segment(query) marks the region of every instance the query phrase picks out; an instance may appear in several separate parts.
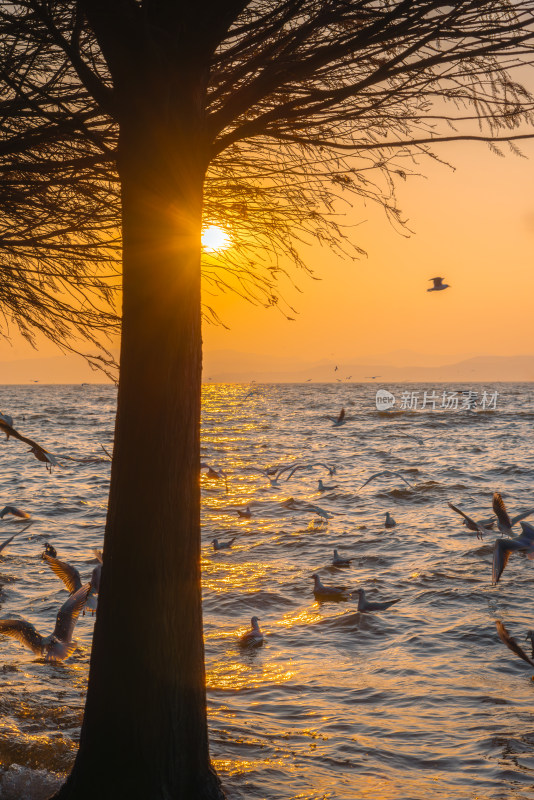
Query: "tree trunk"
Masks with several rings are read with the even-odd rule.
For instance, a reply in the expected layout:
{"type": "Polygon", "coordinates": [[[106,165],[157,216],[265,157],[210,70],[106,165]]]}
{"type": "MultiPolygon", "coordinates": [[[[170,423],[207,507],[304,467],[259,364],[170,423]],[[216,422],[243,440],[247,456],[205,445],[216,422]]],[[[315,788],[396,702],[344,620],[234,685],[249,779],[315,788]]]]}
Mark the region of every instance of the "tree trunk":
{"type": "Polygon", "coordinates": [[[202,192],[204,169],[198,123],[184,126],[184,119],[199,119],[188,108],[179,115],[180,125],[160,125],[148,117],[158,112],[149,107],[121,123],[119,162],[123,208],[123,322],[116,431],[98,613],[96,619],[87,699],[79,750],[73,771],[56,797],[60,800],[211,800],[225,797],[209,759],[207,731],[200,575],[200,522],[199,441],[201,372],[200,247],[202,192]]]}

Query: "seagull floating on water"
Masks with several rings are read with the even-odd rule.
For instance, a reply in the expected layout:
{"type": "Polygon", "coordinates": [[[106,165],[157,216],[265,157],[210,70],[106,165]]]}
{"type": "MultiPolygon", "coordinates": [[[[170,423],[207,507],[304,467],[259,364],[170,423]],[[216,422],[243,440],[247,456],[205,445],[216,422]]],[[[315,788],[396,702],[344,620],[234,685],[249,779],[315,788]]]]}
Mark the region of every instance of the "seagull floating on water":
{"type": "Polygon", "coordinates": [[[492,584],[497,584],[512,552],[517,551],[524,551],[529,559],[534,559],[534,526],[525,522],[521,522],[522,532],[520,535],[512,539],[502,538],[495,541],[492,570],[492,584]]]}
{"type": "Polygon", "coordinates": [[[264,641],[264,637],[259,627],[259,619],[255,616],[251,618],[251,630],[248,631],[240,638],[239,642],[240,646],[244,647],[261,646],[264,641]]]}
{"type": "Polygon", "coordinates": [[[10,514],[18,518],[23,519],[30,519],[30,514],[26,512],[19,509],[12,505],[6,505],[0,512],[0,519],[3,519],[6,514],[10,514]]]}
{"type": "Polygon", "coordinates": [[[318,487],[317,491],[321,492],[326,491],[334,490],[334,489],[338,488],[338,485],[324,485],[322,479],[318,479],[318,487]]]}
{"type": "Polygon", "coordinates": [[[342,408],[337,418],[329,415],[326,415],[328,419],[333,422],[333,427],[338,427],[346,423],[345,414],[345,410],[346,409],[342,408]]]}
{"type": "Polygon", "coordinates": [[[229,549],[237,537],[233,537],[231,540],[224,542],[220,542],[215,537],[212,541],[214,551],[218,551],[224,549],[229,549]]]}
{"type": "Polygon", "coordinates": [[[70,596],[60,608],[57,615],[54,631],[51,635],[44,637],[38,632],[32,624],[24,620],[14,619],[0,619],[0,634],[15,637],[37,655],[42,657],[47,661],[60,661],[70,656],[77,646],[71,641],[75,625],[80,612],[85,604],[91,585],[88,583],[70,596]]]}
{"type": "Polygon", "coordinates": [[[396,522],[390,514],[389,512],[386,512],[385,521],[385,527],[387,528],[391,528],[395,527],[397,523],[396,522]]]}
{"type": "Polygon", "coordinates": [[[361,588],[354,591],[352,594],[359,594],[358,605],[358,611],[363,612],[384,610],[399,602],[400,598],[388,601],[383,601],[373,602],[366,599],[365,591],[361,588]]]}
{"type": "Polygon", "coordinates": [[[348,598],[349,592],[350,590],[346,587],[324,586],[322,583],[318,574],[316,572],[311,576],[314,580],[314,588],[313,590],[315,598],[319,600],[339,600],[348,598]]]}
{"type": "Polygon", "coordinates": [[[450,285],[443,283],[444,278],[440,277],[435,277],[428,280],[433,281],[434,284],[432,288],[427,289],[428,292],[445,290],[447,288],[451,288],[450,285]]]}
{"type": "MultiPolygon", "coordinates": [[[[500,620],[496,620],[497,634],[498,632],[499,637],[508,648],[522,659],[529,664],[534,667],[534,660],[528,656],[514,638],[509,633],[505,626],[500,620]]],[[[534,635],[534,631],[529,630],[525,638],[529,638],[532,644],[534,635]]],[[[531,651],[534,658],[534,644],[531,651]]]]}
{"type": "Polygon", "coordinates": [[[237,509],[237,513],[239,517],[244,518],[251,518],[252,514],[252,513],[249,506],[248,506],[243,510],[237,509]]]}
{"type": "Polygon", "coordinates": [[[340,567],[350,566],[352,559],[347,559],[339,556],[337,549],[334,549],[333,554],[334,552],[332,563],[333,566],[340,567]]]}

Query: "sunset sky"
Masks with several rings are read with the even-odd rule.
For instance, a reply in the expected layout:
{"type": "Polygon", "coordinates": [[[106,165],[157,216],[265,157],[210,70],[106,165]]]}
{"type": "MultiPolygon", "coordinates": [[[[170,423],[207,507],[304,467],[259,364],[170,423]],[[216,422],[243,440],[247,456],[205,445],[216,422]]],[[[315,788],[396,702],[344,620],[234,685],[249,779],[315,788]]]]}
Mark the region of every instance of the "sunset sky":
{"type": "Polygon", "coordinates": [[[231,330],[205,326],[204,341],[206,351],[224,348],[256,353],[278,353],[307,361],[322,358],[347,359],[386,354],[400,349],[458,359],[475,355],[531,354],[534,350],[530,307],[534,290],[534,142],[520,143],[529,160],[511,154],[501,159],[483,143],[448,143],[440,146],[437,154],[454,165],[455,170],[428,160],[420,163],[424,177],[414,177],[399,187],[398,202],[414,233],[408,239],[396,233],[378,207],[355,207],[348,222],[361,223],[352,233],[369,256],[358,261],[343,261],[321,247],[309,248],[309,262],[322,279],[319,283],[300,276],[298,283],[304,295],[288,289],[286,296],[299,312],[295,322],[288,322],[278,312],[250,306],[238,298],[224,296],[215,306],[231,330]],[[452,288],[440,293],[427,293],[428,279],[436,275],[444,276],[452,288]]]}
{"type": "MultiPolygon", "coordinates": [[[[428,356],[427,364],[451,362],[478,355],[517,355],[534,353],[531,312],[534,289],[534,141],[519,144],[528,160],[509,153],[503,159],[491,152],[485,143],[458,142],[439,145],[438,155],[455,166],[455,170],[427,159],[420,162],[421,177],[412,177],[405,183],[399,182],[398,202],[414,233],[406,239],[391,227],[380,208],[355,206],[346,221],[357,226],[352,234],[369,255],[357,261],[342,260],[318,245],[309,248],[305,255],[321,282],[297,275],[302,294],[287,286],[283,294],[298,311],[295,322],[289,322],[276,310],[252,306],[236,296],[224,295],[212,303],[230,330],[206,324],[204,328],[204,347],[210,371],[217,365],[217,351],[279,356],[300,365],[328,358],[341,362],[376,356],[378,360],[394,351],[410,351],[428,356]],[[443,275],[452,288],[440,293],[427,293],[430,277],[443,275]]],[[[52,381],[94,381],[103,379],[89,370],[79,358],[62,356],[53,345],[41,340],[38,354],[15,335],[12,346],[2,344],[0,362],[11,362],[13,369],[3,368],[4,383],[37,379],[45,382],[48,370],[52,381]],[[14,365],[20,359],[31,359],[20,372],[14,365]]],[[[409,365],[411,356],[400,354],[396,360],[409,365]]],[[[241,356],[235,355],[232,362],[239,366],[241,356]]]]}

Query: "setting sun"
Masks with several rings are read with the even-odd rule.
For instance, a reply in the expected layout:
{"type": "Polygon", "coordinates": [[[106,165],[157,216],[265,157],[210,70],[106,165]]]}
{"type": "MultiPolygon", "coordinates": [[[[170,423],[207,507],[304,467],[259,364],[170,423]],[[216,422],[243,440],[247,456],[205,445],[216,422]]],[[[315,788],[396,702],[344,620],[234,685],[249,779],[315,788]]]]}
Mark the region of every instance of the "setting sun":
{"type": "Polygon", "coordinates": [[[211,225],[204,229],[202,233],[202,245],[204,250],[208,252],[214,252],[227,249],[231,246],[232,240],[228,233],[223,229],[215,225],[211,225]]]}

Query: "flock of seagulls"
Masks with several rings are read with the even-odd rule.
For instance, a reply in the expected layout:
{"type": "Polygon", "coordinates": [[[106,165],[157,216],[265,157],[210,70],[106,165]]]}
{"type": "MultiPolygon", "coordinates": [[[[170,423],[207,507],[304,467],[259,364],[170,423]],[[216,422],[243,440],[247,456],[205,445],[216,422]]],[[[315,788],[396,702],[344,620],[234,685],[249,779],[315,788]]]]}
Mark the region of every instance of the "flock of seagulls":
{"type": "MultiPolygon", "coordinates": [[[[13,637],[45,661],[61,661],[70,656],[77,647],[72,638],[79,613],[88,609],[93,616],[97,608],[98,596],[102,566],[102,552],[97,550],[93,551],[99,563],[92,571],[90,579],[83,584],[79,571],[67,562],[58,559],[56,549],[47,541],[41,558],[62,581],[69,593],[67,600],[62,604],[57,613],[55,627],[51,634],[44,636],[37,631],[33,624],[23,619],[0,619],[0,634],[13,637]]],[[[11,438],[21,441],[31,447],[29,451],[51,471],[53,467],[61,467],[64,459],[80,463],[93,463],[111,460],[111,455],[103,448],[106,458],[100,456],[79,458],[65,455],[54,455],[43,447],[16,430],[11,416],[0,411],[0,431],[4,431],[7,441],[11,438]]],[[[25,527],[0,543],[0,555],[12,543],[15,537],[25,532],[33,523],[29,513],[13,505],[6,505],[0,512],[0,521],[9,515],[16,521],[25,523],[25,527]]]]}

